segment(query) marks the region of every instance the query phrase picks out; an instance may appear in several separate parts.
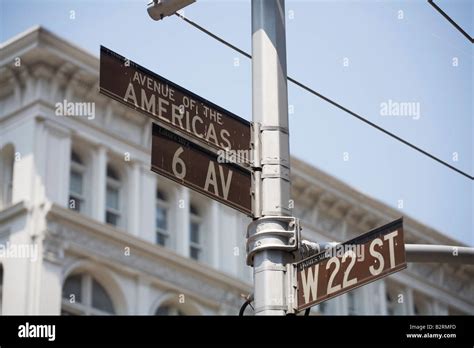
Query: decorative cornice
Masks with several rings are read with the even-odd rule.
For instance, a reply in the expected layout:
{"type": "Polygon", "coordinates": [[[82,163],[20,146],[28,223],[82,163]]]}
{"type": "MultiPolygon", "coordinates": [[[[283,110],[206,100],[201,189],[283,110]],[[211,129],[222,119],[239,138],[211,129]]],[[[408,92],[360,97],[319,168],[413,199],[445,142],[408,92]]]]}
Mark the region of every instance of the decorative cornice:
{"type": "Polygon", "coordinates": [[[21,201],[17,203],[12,205],[11,205],[0,211],[0,223],[4,223],[10,219],[22,214],[25,214],[31,209],[26,201],[21,201]]]}
{"type": "Polygon", "coordinates": [[[62,265],[64,261],[64,250],[67,244],[57,230],[48,228],[43,237],[43,255],[45,259],[53,263],[57,264],[62,265]]]}
{"type": "Polygon", "coordinates": [[[125,267],[130,267],[165,282],[172,284],[186,292],[194,293],[213,302],[225,301],[229,305],[237,307],[241,304],[240,294],[250,292],[249,285],[209,267],[178,255],[174,252],[152,244],[109,226],[91,220],[67,209],[54,205],[47,216],[48,222],[48,230],[54,231],[60,240],[67,243],[64,248],[66,253],[70,250],[80,254],[87,258],[106,259],[118,265],[121,264],[125,267]],[[125,255],[123,247],[130,247],[130,255],[125,255]]]}
{"type": "MultiPolygon", "coordinates": [[[[297,186],[302,187],[315,186],[324,191],[326,195],[334,196],[336,200],[341,200],[350,205],[359,209],[363,212],[371,214],[374,220],[382,223],[390,221],[400,217],[401,212],[375,199],[363,194],[350,186],[305,162],[294,157],[291,158],[292,168],[292,183],[297,186]]],[[[404,214],[403,213],[406,233],[410,235],[413,239],[418,239],[426,243],[431,243],[451,245],[465,245],[447,236],[436,230],[427,226],[404,214]]],[[[301,190],[295,189],[293,199],[298,199],[298,193],[302,193],[301,190]]]]}
{"type": "Polygon", "coordinates": [[[444,267],[441,267],[436,264],[415,264],[409,263],[406,273],[420,277],[431,285],[451,294],[451,295],[462,299],[474,305],[474,293],[472,284],[469,286],[472,281],[464,280],[459,276],[455,276],[444,267]]]}

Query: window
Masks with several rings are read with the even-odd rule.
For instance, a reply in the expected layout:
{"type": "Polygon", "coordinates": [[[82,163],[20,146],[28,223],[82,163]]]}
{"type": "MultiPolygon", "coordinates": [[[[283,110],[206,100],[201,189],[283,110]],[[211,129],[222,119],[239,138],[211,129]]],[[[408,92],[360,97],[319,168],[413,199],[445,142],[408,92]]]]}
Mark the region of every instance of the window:
{"type": "Polygon", "coordinates": [[[394,315],[395,313],[395,300],[393,299],[391,294],[387,290],[386,294],[387,312],[388,315],[394,315]]]}
{"type": "Polygon", "coordinates": [[[327,302],[323,302],[319,303],[316,307],[316,309],[319,314],[323,314],[327,313],[328,307],[328,306],[327,302]]]}
{"type": "Polygon", "coordinates": [[[88,274],[84,273],[68,276],[63,286],[62,303],[61,315],[100,315],[115,314],[113,302],[105,289],[98,281],[88,274]]]}
{"type": "Polygon", "coordinates": [[[404,304],[404,295],[401,290],[397,287],[396,288],[388,289],[386,293],[387,313],[389,315],[397,315],[404,314],[404,308],[403,310],[404,304]]]}
{"type": "Polygon", "coordinates": [[[82,160],[80,156],[74,151],[72,151],[71,156],[70,180],[69,189],[69,208],[78,212],[84,212],[84,205],[85,201],[84,194],[84,178],[86,169],[82,160]]]}
{"type": "Polygon", "coordinates": [[[161,190],[157,190],[156,201],[155,217],[156,221],[155,223],[156,229],[156,243],[163,246],[169,246],[169,202],[165,193],[161,190]]]}
{"type": "Polygon", "coordinates": [[[328,303],[326,302],[321,302],[319,305],[319,311],[322,313],[327,313],[328,309],[328,303]]]}
{"type": "Polygon", "coordinates": [[[120,189],[121,185],[119,176],[115,169],[108,165],[107,168],[107,175],[106,198],[106,212],[105,219],[106,223],[116,226],[119,226],[121,217],[120,210],[120,189]]]}
{"type": "Polygon", "coordinates": [[[3,180],[0,180],[0,209],[4,208],[11,204],[12,200],[13,182],[14,155],[13,146],[9,144],[3,148],[0,152],[0,176],[3,180]]]}
{"type": "Polygon", "coordinates": [[[419,306],[415,303],[414,306],[413,310],[414,314],[415,315],[419,315],[421,314],[419,306]]]}
{"type": "Polygon", "coordinates": [[[431,307],[428,299],[422,295],[418,293],[414,293],[413,314],[416,315],[427,315],[431,314],[431,307]]]}
{"type": "Polygon", "coordinates": [[[354,292],[355,291],[350,291],[347,293],[348,309],[348,315],[354,315],[357,313],[356,306],[356,296],[354,292]]]}
{"type": "Polygon", "coordinates": [[[195,205],[191,204],[190,209],[190,258],[197,260],[202,260],[202,244],[203,244],[201,232],[202,217],[200,215],[198,210],[195,205]]]}
{"type": "Polygon", "coordinates": [[[462,311],[457,308],[451,307],[449,307],[448,310],[448,315],[464,315],[464,316],[468,315],[467,313],[462,311]]]}
{"type": "Polygon", "coordinates": [[[2,315],[2,311],[3,297],[3,267],[1,263],[0,266],[0,315],[2,315]]]}
{"type": "Polygon", "coordinates": [[[184,315],[186,314],[175,306],[171,305],[166,305],[166,304],[161,306],[156,310],[155,315],[184,315]]]}

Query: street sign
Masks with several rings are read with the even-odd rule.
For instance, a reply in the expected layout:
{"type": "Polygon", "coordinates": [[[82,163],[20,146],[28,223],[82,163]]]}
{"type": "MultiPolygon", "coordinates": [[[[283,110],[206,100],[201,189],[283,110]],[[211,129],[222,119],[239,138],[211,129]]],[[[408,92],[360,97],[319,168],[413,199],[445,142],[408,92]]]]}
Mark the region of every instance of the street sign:
{"type": "Polygon", "coordinates": [[[157,124],[153,124],[151,166],[151,170],[223,203],[252,217],[251,196],[251,172],[232,163],[219,163],[217,155],[157,124]]]}
{"type": "Polygon", "coordinates": [[[162,124],[168,125],[182,134],[190,136],[194,138],[216,150],[232,151],[228,158],[240,158],[240,164],[250,162],[250,122],[243,119],[158,75],[143,67],[106,48],[101,45],[100,66],[100,92],[132,108],[140,111],[162,124]]]}
{"type": "Polygon", "coordinates": [[[405,251],[403,232],[403,220],[401,218],[390,223],[380,227],[351,240],[309,257],[295,264],[296,270],[297,285],[296,298],[298,311],[302,310],[383,277],[406,268],[405,251]]]}

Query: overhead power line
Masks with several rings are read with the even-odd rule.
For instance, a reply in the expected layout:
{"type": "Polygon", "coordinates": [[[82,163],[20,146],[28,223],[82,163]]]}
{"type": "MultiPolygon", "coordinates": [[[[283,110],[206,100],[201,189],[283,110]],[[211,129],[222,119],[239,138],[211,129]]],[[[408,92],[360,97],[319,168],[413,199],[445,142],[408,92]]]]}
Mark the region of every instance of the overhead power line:
{"type": "Polygon", "coordinates": [[[461,33],[472,43],[474,43],[474,38],[472,37],[459,25],[448,15],[432,0],[428,0],[428,3],[435,9],[447,20],[461,33]]]}
{"type": "MultiPolygon", "coordinates": [[[[457,168],[413,144],[389,131],[381,127],[329,98],[316,91],[304,84],[291,77],[287,76],[288,80],[299,87],[329,103],[374,128],[411,148],[432,159],[452,170],[472,180],[474,180],[473,176],[457,168]]],[[[178,13],[176,13],[177,16],[192,26],[232,49],[248,58],[252,58],[251,54],[248,53],[211,32],[193,21],[178,13]]]]}

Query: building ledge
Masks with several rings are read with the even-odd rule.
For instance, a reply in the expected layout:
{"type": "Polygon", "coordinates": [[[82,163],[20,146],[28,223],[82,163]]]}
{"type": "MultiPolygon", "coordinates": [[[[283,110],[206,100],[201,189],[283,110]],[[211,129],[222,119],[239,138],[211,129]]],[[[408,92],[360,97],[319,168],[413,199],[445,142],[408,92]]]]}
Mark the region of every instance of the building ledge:
{"type": "Polygon", "coordinates": [[[25,201],[21,201],[14,204],[8,206],[2,210],[0,210],[0,223],[3,223],[19,215],[27,213],[30,209],[29,204],[25,201]]]}
{"type": "Polygon", "coordinates": [[[207,265],[203,264],[182,256],[173,251],[161,246],[156,245],[109,225],[100,222],[56,204],[52,204],[46,216],[46,220],[57,222],[64,226],[65,225],[106,240],[110,244],[114,244],[129,247],[134,254],[157,261],[161,264],[168,264],[173,268],[177,268],[186,273],[192,274],[211,284],[214,284],[220,287],[228,287],[246,294],[251,291],[251,285],[207,265]]]}

